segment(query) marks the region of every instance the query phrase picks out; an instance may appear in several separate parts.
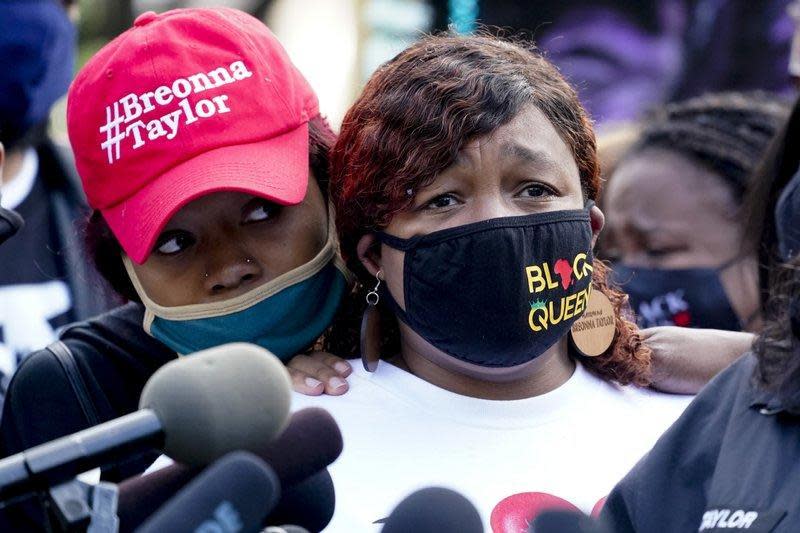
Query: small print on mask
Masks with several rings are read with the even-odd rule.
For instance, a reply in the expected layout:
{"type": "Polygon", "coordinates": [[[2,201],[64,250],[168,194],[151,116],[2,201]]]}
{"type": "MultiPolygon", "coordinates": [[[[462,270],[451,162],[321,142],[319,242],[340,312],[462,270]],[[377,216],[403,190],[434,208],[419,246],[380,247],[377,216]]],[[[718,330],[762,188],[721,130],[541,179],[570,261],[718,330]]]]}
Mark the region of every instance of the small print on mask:
{"type": "Polygon", "coordinates": [[[692,269],[653,269],[617,264],[613,266],[613,280],[629,295],[630,303],[640,327],[671,326],[719,329],[734,331],[741,331],[742,325],[732,307],[719,277],[719,269],[702,268],[692,269]]]}
{"type": "Polygon", "coordinates": [[[526,363],[540,356],[563,336],[586,309],[592,278],[592,233],[588,209],[550,212],[531,215],[493,219],[406,239],[382,233],[377,236],[386,245],[404,252],[403,285],[405,309],[400,307],[389,290],[383,287],[382,301],[388,302],[399,319],[436,348],[456,359],[479,366],[508,368],[526,363]]]}

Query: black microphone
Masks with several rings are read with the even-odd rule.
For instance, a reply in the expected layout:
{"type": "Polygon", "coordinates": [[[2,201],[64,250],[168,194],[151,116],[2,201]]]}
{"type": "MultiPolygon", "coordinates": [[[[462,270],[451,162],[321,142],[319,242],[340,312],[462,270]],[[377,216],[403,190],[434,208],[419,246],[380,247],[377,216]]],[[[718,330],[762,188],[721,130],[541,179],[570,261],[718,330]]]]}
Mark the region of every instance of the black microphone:
{"type": "Polygon", "coordinates": [[[7,499],[60,484],[86,471],[157,448],[179,461],[191,464],[207,464],[233,450],[257,450],[277,435],[286,426],[290,400],[290,381],[285,367],[275,356],[255,345],[236,343],[221,346],[178,359],[161,367],[146,384],[140,400],[140,410],[71,435],[31,448],[0,461],[0,498],[7,499]]]}
{"type": "Polygon", "coordinates": [[[449,489],[438,487],[431,487],[419,490],[406,497],[392,512],[386,520],[381,533],[406,533],[412,531],[416,533],[480,533],[484,531],[482,520],[475,506],[461,494],[449,489]]]}
{"type": "MultiPolygon", "coordinates": [[[[286,428],[272,443],[264,443],[258,450],[250,450],[274,469],[283,488],[287,490],[293,485],[308,478],[330,465],[342,452],[342,436],[337,424],[328,412],[319,408],[309,408],[293,413],[286,428]]],[[[177,463],[160,470],[126,480],[119,485],[119,498],[118,513],[122,533],[134,529],[200,472],[200,468],[177,463]]]]}
{"type": "Polygon", "coordinates": [[[528,530],[529,533],[604,533],[605,531],[598,522],[586,515],[580,512],[564,510],[549,510],[543,512],[537,516],[531,524],[528,530]]]}
{"type": "Polygon", "coordinates": [[[280,497],[280,485],[274,471],[259,458],[247,452],[233,452],[215,462],[171,499],[138,529],[136,533],[160,533],[164,532],[179,533],[230,532],[253,533],[261,531],[263,521],[280,497]]]}
{"type": "Polygon", "coordinates": [[[265,523],[271,526],[279,524],[293,524],[304,528],[312,532],[322,531],[332,519],[335,508],[335,492],[332,478],[327,470],[322,470],[305,480],[285,489],[282,494],[281,500],[267,518],[265,523]]]}

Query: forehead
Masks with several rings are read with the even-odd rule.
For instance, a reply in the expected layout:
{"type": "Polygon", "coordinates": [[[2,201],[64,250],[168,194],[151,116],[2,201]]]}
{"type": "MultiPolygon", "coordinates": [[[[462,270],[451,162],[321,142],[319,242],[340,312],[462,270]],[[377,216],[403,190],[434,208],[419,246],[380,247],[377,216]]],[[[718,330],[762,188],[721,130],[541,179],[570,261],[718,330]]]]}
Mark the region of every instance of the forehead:
{"type": "Polygon", "coordinates": [[[542,165],[553,165],[570,174],[578,175],[578,169],[571,149],[564,141],[546,115],[534,105],[527,105],[509,121],[490,133],[467,142],[459,153],[455,162],[455,166],[468,166],[484,164],[487,158],[509,161],[519,161],[542,165]]]}
{"type": "Polygon", "coordinates": [[[669,222],[682,225],[695,224],[701,219],[721,217],[728,218],[737,205],[733,192],[716,173],[679,154],[661,149],[648,149],[623,161],[611,177],[607,186],[607,215],[613,224],[615,217],[629,217],[641,225],[654,224],[653,229],[664,229],[669,222]]]}

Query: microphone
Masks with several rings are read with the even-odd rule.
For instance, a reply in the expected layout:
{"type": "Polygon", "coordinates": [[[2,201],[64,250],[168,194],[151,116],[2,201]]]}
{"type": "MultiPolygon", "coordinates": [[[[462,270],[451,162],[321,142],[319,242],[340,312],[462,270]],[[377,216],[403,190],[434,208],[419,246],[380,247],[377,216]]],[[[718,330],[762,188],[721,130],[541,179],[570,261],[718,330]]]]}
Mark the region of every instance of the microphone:
{"type": "Polygon", "coordinates": [[[293,525],[283,525],[281,526],[273,526],[267,527],[264,531],[264,533],[309,533],[309,531],[305,528],[293,525]]]}
{"type": "Polygon", "coordinates": [[[280,483],[273,470],[259,458],[247,452],[233,452],[215,462],[171,499],[138,529],[136,533],[187,532],[239,532],[244,533],[261,531],[261,523],[280,497],[280,483]]]}
{"type": "MultiPolygon", "coordinates": [[[[342,450],[342,435],[332,416],[325,410],[318,408],[309,408],[293,413],[285,430],[271,443],[262,444],[259,448],[250,451],[272,466],[286,494],[291,494],[289,487],[323,470],[339,456],[342,450]]],[[[126,480],[119,485],[119,501],[118,512],[122,531],[130,531],[144,521],[151,513],[200,473],[200,468],[176,463],[160,470],[126,480]]]]}
{"type": "Polygon", "coordinates": [[[381,533],[405,533],[411,531],[418,533],[482,533],[484,529],[479,513],[473,504],[462,495],[452,490],[439,487],[431,487],[419,490],[406,497],[392,512],[386,520],[381,533]]]}
{"type": "Polygon", "coordinates": [[[313,532],[322,531],[332,519],[335,508],[335,494],[333,482],[329,472],[325,469],[303,481],[284,490],[280,501],[265,522],[269,525],[280,524],[294,524],[313,532]]]}
{"type": "Polygon", "coordinates": [[[580,512],[565,510],[549,510],[541,513],[535,519],[528,530],[529,533],[604,533],[605,531],[600,524],[591,518],[580,512]]]}
{"type": "Polygon", "coordinates": [[[155,372],[145,386],[140,401],[140,410],[71,435],[31,448],[0,461],[0,498],[6,499],[60,484],[86,471],[157,447],[178,461],[192,464],[207,464],[231,451],[238,450],[258,450],[264,442],[272,440],[286,425],[290,401],[290,380],[284,365],[273,355],[258,346],[241,343],[234,343],[213,348],[168,363],[155,372]]]}

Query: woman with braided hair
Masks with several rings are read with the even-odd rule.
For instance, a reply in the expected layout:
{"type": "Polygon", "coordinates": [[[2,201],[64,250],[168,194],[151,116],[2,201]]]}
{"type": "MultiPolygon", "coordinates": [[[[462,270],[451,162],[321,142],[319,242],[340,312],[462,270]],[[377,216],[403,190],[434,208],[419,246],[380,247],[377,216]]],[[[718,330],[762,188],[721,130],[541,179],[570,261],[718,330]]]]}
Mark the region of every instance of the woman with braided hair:
{"type": "Polygon", "coordinates": [[[800,523],[800,368],[800,196],[800,106],[797,102],[788,121],[769,148],[743,203],[746,248],[757,251],[761,272],[763,329],[751,350],[711,382],[651,450],[611,492],[602,514],[608,533],[695,531],[706,532],[733,531],[796,532],[800,523]]]}
{"type": "Polygon", "coordinates": [[[668,106],[653,116],[642,132],[640,140],[626,155],[611,176],[604,200],[607,222],[606,252],[618,262],[614,268],[617,280],[629,295],[640,327],[672,325],[740,331],[758,329],[758,294],[756,256],[741,254],[742,229],[740,209],[748,178],[788,112],[787,106],[776,98],[760,93],[725,93],[708,95],[668,106]]]}

